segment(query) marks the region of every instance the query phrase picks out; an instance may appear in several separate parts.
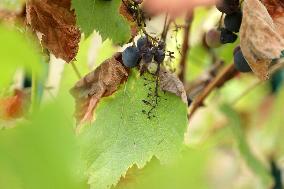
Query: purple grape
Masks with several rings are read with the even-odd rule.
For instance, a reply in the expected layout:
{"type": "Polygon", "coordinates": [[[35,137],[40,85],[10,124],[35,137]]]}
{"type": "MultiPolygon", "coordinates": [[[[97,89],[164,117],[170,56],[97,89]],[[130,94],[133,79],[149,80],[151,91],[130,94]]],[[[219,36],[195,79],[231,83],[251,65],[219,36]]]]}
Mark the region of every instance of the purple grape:
{"type": "Polygon", "coordinates": [[[149,42],[147,37],[145,36],[140,37],[137,41],[137,46],[140,51],[145,49],[145,47],[146,49],[149,42]]]}
{"type": "Polygon", "coordinates": [[[154,59],[157,63],[162,63],[164,61],[165,57],[165,52],[162,50],[159,49],[155,52],[154,59]]]}
{"type": "Polygon", "coordinates": [[[205,36],[205,40],[207,45],[212,48],[216,48],[220,46],[221,46],[220,38],[221,36],[221,31],[214,28],[214,29],[209,30],[206,34],[205,36]]]}
{"type": "Polygon", "coordinates": [[[161,40],[161,41],[158,42],[158,47],[160,50],[164,50],[166,45],[165,46],[165,42],[161,40]]]}
{"type": "Polygon", "coordinates": [[[233,32],[239,32],[241,26],[242,20],[242,12],[240,11],[230,14],[227,14],[225,17],[224,22],[225,28],[233,32]]]}
{"type": "Polygon", "coordinates": [[[238,36],[232,32],[225,28],[221,28],[221,35],[220,40],[222,44],[231,43],[233,43],[237,40],[238,36]]]}
{"type": "Polygon", "coordinates": [[[154,54],[153,56],[153,54],[152,49],[146,49],[142,54],[142,59],[143,59],[145,63],[149,63],[152,62],[154,54]]]}
{"type": "Polygon", "coordinates": [[[241,72],[250,72],[252,71],[249,65],[248,64],[248,63],[244,57],[242,52],[240,48],[238,47],[237,47],[234,52],[234,64],[237,70],[241,72]]]}
{"type": "Polygon", "coordinates": [[[140,57],[140,53],[137,47],[131,46],[129,47],[127,47],[122,53],[122,60],[124,65],[129,68],[132,68],[138,65],[140,57]]]}

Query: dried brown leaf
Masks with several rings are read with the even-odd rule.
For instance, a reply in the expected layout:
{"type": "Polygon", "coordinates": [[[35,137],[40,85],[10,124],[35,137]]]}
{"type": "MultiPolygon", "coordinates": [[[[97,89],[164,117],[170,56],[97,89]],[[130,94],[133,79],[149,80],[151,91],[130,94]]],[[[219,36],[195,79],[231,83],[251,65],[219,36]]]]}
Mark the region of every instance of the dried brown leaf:
{"type": "Polygon", "coordinates": [[[268,69],[272,60],[280,57],[281,52],[284,48],[284,40],[278,32],[276,27],[265,6],[258,0],[247,0],[243,2],[243,19],[240,32],[240,42],[241,48],[245,57],[253,71],[260,79],[264,80],[269,78],[268,69]]]}
{"type": "Polygon", "coordinates": [[[181,97],[182,101],[187,104],[188,103],[187,100],[186,92],[183,84],[179,79],[177,76],[163,68],[161,68],[159,73],[160,85],[161,89],[164,91],[166,91],[175,94],[180,97],[181,97]]]}
{"type": "Polygon", "coordinates": [[[69,62],[74,59],[78,51],[78,46],[80,39],[81,34],[79,30],[76,25],[76,21],[74,12],[71,8],[71,0],[60,0],[62,1],[54,0],[29,0],[27,3],[27,21],[36,32],[39,32],[43,35],[41,40],[44,47],[46,48],[57,57],[69,62]]]}
{"type": "Polygon", "coordinates": [[[128,70],[120,63],[121,53],[118,53],[111,58],[106,60],[97,68],[93,71],[86,75],[84,78],[77,82],[75,86],[70,91],[76,101],[76,109],[75,116],[79,124],[92,120],[94,110],[100,99],[103,97],[109,96],[115,92],[118,88],[120,84],[127,80],[128,76],[128,70]]]}

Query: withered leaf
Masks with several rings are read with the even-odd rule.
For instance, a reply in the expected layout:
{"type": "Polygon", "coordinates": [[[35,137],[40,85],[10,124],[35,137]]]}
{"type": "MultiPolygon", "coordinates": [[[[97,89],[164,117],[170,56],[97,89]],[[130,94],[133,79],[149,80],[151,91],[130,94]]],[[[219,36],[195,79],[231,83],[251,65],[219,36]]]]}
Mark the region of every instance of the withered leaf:
{"type": "Polygon", "coordinates": [[[179,79],[177,76],[172,73],[171,73],[164,68],[163,67],[160,69],[159,76],[160,82],[160,86],[163,91],[166,91],[175,94],[180,97],[181,97],[182,101],[187,104],[188,103],[185,89],[183,84],[179,79]]]}
{"type": "Polygon", "coordinates": [[[264,80],[269,78],[268,71],[269,66],[273,59],[279,58],[284,47],[284,40],[280,34],[279,34],[275,25],[265,6],[258,0],[247,0],[243,2],[243,19],[240,31],[240,45],[243,52],[244,56],[248,62],[253,71],[260,79],[264,80]]]}
{"type": "Polygon", "coordinates": [[[70,91],[72,95],[76,101],[76,109],[75,115],[78,124],[84,123],[84,122],[92,120],[94,110],[100,99],[103,97],[109,96],[115,92],[118,88],[120,84],[127,80],[128,76],[128,70],[120,63],[121,53],[118,53],[111,58],[106,60],[97,68],[93,71],[88,74],[82,79],[76,83],[76,84],[70,91]]]}
{"type": "Polygon", "coordinates": [[[29,25],[31,25],[32,29],[42,34],[42,38],[41,41],[44,47],[46,48],[57,57],[69,62],[74,59],[78,51],[78,46],[80,39],[81,35],[79,30],[76,26],[76,21],[74,12],[71,8],[71,0],[60,0],[62,1],[54,0],[29,0],[27,3],[27,21],[29,25]]]}

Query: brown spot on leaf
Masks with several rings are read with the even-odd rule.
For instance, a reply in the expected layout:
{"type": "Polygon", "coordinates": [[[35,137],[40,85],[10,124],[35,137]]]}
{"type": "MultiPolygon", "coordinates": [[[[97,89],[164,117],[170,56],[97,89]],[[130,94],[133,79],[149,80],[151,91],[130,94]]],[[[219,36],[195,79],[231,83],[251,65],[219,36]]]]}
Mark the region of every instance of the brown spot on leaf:
{"type": "Polygon", "coordinates": [[[42,38],[41,41],[44,47],[46,48],[57,57],[69,62],[74,59],[78,51],[78,46],[80,39],[81,34],[79,30],[76,25],[76,21],[74,12],[71,8],[71,0],[60,0],[62,1],[54,0],[29,0],[27,3],[27,21],[31,26],[33,30],[42,34],[42,38]]]}
{"type": "Polygon", "coordinates": [[[164,68],[161,68],[160,71],[159,76],[160,82],[160,86],[163,91],[166,91],[174,94],[180,97],[181,97],[182,101],[187,104],[188,103],[185,89],[183,84],[179,79],[177,76],[172,73],[171,73],[164,68]]]}
{"type": "Polygon", "coordinates": [[[268,71],[269,66],[273,59],[279,58],[284,47],[284,40],[278,32],[277,28],[267,10],[265,6],[258,0],[247,0],[243,2],[243,19],[240,31],[240,45],[245,58],[248,62],[253,71],[260,79],[264,80],[269,78],[268,71]]]}
{"type": "Polygon", "coordinates": [[[77,82],[75,86],[70,91],[76,101],[76,110],[75,115],[78,125],[87,121],[91,121],[93,116],[93,112],[96,106],[101,98],[109,96],[115,92],[118,88],[120,84],[127,80],[128,76],[128,70],[120,63],[121,53],[118,53],[111,58],[106,60],[97,68],[93,71],[86,75],[84,78],[77,82]]]}

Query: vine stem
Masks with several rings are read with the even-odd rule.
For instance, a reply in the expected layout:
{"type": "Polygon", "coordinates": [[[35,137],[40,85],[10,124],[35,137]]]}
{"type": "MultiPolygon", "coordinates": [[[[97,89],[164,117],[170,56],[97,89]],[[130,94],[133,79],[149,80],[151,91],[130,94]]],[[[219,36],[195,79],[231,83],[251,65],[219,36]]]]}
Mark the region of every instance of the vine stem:
{"type": "MultiPolygon", "coordinates": [[[[214,89],[225,83],[227,81],[231,79],[237,71],[234,66],[234,64],[230,64],[221,71],[213,81],[209,83],[207,87],[204,90],[193,102],[191,111],[189,113],[189,119],[193,116],[197,109],[202,106],[204,101],[214,89]]],[[[233,106],[235,104],[252,90],[256,87],[264,82],[265,81],[258,80],[250,86],[238,97],[232,102],[233,106]]],[[[284,60],[283,60],[278,63],[274,65],[269,68],[269,75],[271,75],[284,68],[284,60]]]]}
{"type": "Polygon", "coordinates": [[[192,19],[192,14],[186,16],[186,22],[184,30],[184,34],[182,48],[180,64],[180,72],[178,76],[181,81],[183,82],[185,81],[186,69],[186,62],[189,49],[189,38],[191,25],[192,19]]]}
{"type": "Polygon", "coordinates": [[[222,22],[224,17],[224,13],[222,13],[219,20],[218,24],[218,28],[221,28],[222,26],[222,22]]]}
{"type": "Polygon", "coordinates": [[[211,81],[205,88],[201,94],[197,96],[195,100],[193,101],[192,108],[189,114],[189,119],[193,116],[197,109],[202,106],[204,101],[215,88],[223,84],[234,76],[237,71],[235,68],[234,64],[231,64],[226,67],[211,81]]]}
{"type": "Polygon", "coordinates": [[[82,76],[79,71],[77,67],[74,62],[73,60],[71,63],[71,65],[74,71],[78,78],[79,79],[83,78],[82,77],[82,76]]]}
{"type": "Polygon", "coordinates": [[[164,26],[163,31],[161,37],[162,40],[165,41],[166,41],[167,36],[170,26],[172,22],[172,19],[169,19],[169,16],[167,12],[165,18],[164,22],[164,26]]]}

